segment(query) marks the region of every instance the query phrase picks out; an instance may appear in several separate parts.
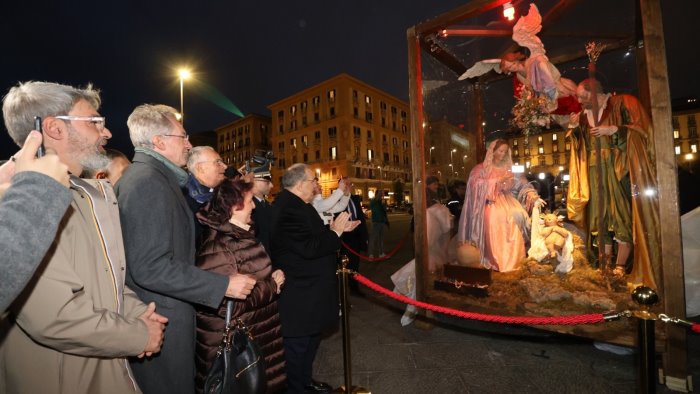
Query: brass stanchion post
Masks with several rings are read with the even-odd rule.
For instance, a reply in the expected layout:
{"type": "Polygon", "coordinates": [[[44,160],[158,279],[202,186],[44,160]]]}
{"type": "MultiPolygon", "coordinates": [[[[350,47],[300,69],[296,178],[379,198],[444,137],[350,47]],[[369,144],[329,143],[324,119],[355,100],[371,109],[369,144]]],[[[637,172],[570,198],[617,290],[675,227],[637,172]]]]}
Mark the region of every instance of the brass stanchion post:
{"type": "Polygon", "coordinates": [[[641,306],[641,310],[634,315],[639,319],[638,328],[639,371],[639,392],[644,393],[656,393],[655,335],[655,326],[656,316],[648,310],[651,305],[656,304],[659,300],[657,293],[651,288],[643,286],[639,286],[633,291],[632,296],[633,300],[641,306]]]}
{"type": "Polygon", "coordinates": [[[350,316],[349,318],[350,305],[348,299],[348,277],[351,273],[347,267],[349,260],[348,255],[340,254],[341,269],[339,270],[340,276],[340,298],[342,314],[342,336],[343,350],[344,372],[344,384],[333,391],[333,393],[348,393],[371,394],[371,392],[362,387],[352,385],[351,347],[350,338],[350,316]]]}

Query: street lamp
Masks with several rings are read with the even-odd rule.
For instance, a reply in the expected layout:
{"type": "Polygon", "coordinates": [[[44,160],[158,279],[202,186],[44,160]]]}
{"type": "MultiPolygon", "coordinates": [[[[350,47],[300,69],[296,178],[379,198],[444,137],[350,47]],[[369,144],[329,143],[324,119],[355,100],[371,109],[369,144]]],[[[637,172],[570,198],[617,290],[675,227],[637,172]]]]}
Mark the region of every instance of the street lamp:
{"type": "Polygon", "coordinates": [[[189,79],[191,75],[189,70],[183,68],[178,71],[179,78],[180,82],[180,119],[182,124],[184,125],[184,80],[189,79]]]}
{"type": "Polygon", "coordinates": [[[432,151],[436,148],[433,146],[431,146],[429,152],[429,158],[430,162],[428,163],[432,164],[432,151]]]}

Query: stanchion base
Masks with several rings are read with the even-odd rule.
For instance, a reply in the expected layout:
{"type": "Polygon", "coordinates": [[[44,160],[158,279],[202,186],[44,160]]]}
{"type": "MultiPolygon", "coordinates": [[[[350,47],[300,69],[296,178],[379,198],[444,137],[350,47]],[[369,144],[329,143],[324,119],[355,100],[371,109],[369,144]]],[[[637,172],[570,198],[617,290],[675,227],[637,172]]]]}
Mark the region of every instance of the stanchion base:
{"type": "MultiPolygon", "coordinates": [[[[351,393],[362,394],[372,394],[370,393],[372,392],[365,388],[358,386],[352,386],[352,390],[351,393]]],[[[335,389],[332,393],[346,393],[345,386],[346,385],[341,385],[341,386],[335,389]]]]}

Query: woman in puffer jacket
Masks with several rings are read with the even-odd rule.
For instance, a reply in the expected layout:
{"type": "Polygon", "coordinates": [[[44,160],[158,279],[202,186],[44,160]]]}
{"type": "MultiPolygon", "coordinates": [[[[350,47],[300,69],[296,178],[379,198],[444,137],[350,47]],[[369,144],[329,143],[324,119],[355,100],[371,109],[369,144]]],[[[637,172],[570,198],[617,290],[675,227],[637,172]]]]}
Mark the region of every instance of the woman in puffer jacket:
{"type": "MultiPolygon", "coordinates": [[[[280,270],[272,271],[270,259],[263,246],[256,238],[250,226],[251,220],[251,213],[254,208],[252,189],[252,184],[241,179],[224,181],[215,192],[213,200],[197,214],[198,219],[205,227],[203,242],[198,252],[197,264],[200,268],[226,275],[245,274],[254,277],[257,283],[245,300],[234,300],[233,320],[240,318],[251,330],[254,340],[258,343],[265,358],[268,393],[275,393],[283,391],[286,385],[285,365],[278,307],[278,295],[284,282],[284,273],[280,270]]],[[[224,300],[217,310],[202,307],[198,308],[196,342],[197,390],[202,392],[207,372],[216,356],[216,352],[221,341],[225,323],[226,306],[224,300]]]]}

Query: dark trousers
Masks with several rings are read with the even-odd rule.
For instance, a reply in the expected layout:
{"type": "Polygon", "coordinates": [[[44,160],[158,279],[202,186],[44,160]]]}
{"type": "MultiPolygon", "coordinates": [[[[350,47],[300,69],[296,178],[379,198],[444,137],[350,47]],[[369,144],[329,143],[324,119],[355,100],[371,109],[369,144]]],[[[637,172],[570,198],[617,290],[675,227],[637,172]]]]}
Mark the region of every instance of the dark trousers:
{"type": "Polygon", "coordinates": [[[299,337],[284,337],[283,340],[285,356],[288,388],[287,393],[294,394],[305,393],[305,386],[311,383],[313,362],[320,344],[320,334],[315,335],[299,337]]]}

